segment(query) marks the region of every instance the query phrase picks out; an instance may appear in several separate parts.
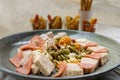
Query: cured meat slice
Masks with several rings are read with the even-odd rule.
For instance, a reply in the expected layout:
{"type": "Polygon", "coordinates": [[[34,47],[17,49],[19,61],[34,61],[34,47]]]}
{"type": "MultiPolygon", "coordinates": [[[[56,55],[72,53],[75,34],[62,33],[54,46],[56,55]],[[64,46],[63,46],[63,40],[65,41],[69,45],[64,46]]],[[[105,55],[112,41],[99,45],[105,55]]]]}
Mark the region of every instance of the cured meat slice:
{"type": "MultiPolygon", "coordinates": [[[[97,55],[101,56],[100,57],[99,61],[99,65],[101,65],[101,66],[105,64],[109,59],[109,54],[107,53],[93,53],[95,52],[91,53],[91,55],[96,55],[97,58],[98,56],[97,55]]],[[[92,58],[92,57],[91,56],[91,58],[92,58]]]]}
{"type": "Polygon", "coordinates": [[[24,51],[25,50],[35,50],[39,48],[40,47],[38,47],[33,43],[29,43],[27,44],[26,44],[20,47],[19,49],[24,51]]]}
{"type": "Polygon", "coordinates": [[[101,54],[89,54],[85,56],[87,57],[99,60],[101,58],[101,54]]]}
{"type": "Polygon", "coordinates": [[[20,50],[17,54],[9,59],[10,62],[16,67],[20,67],[20,63],[23,57],[23,52],[20,50]]]}
{"type": "Polygon", "coordinates": [[[16,71],[22,74],[28,75],[30,73],[32,64],[32,58],[31,56],[28,60],[22,67],[16,68],[16,71]]]}
{"type": "Polygon", "coordinates": [[[89,47],[93,47],[94,45],[94,47],[98,45],[96,42],[90,41],[86,39],[82,38],[84,39],[81,38],[79,39],[78,39],[75,41],[81,45],[81,46],[86,48],[89,47]]]}
{"type": "Polygon", "coordinates": [[[85,73],[89,73],[94,72],[96,64],[95,66],[95,64],[85,63],[80,63],[81,68],[83,68],[84,72],[85,73]]]}
{"type": "Polygon", "coordinates": [[[31,43],[35,43],[36,45],[40,47],[44,45],[43,44],[46,42],[39,36],[37,35],[33,37],[30,41],[31,43]]]}
{"type": "Polygon", "coordinates": [[[86,57],[85,57],[81,59],[80,65],[83,69],[85,74],[86,73],[90,73],[95,72],[93,71],[97,68],[99,61],[99,60],[86,57]]]}
{"type": "Polygon", "coordinates": [[[55,77],[60,77],[66,68],[66,63],[64,62],[60,62],[59,64],[59,68],[58,72],[54,75],[52,76],[55,77]]]}

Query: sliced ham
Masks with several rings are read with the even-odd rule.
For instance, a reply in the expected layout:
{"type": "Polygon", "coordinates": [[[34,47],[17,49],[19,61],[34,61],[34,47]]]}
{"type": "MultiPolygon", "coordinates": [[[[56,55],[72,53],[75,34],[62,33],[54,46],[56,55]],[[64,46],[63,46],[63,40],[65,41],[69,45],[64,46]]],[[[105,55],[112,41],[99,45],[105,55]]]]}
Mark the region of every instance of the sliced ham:
{"type": "Polygon", "coordinates": [[[18,49],[23,50],[36,50],[38,47],[33,43],[30,43],[20,46],[20,48],[18,49]]]}
{"type": "Polygon", "coordinates": [[[84,73],[90,73],[94,72],[98,65],[99,60],[86,57],[84,57],[81,59],[80,66],[84,69],[84,73]]]}
{"type": "Polygon", "coordinates": [[[72,63],[67,63],[66,66],[66,68],[63,73],[62,76],[80,76],[84,74],[83,70],[78,64],[72,63]]]}
{"type": "Polygon", "coordinates": [[[33,37],[30,41],[31,43],[35,43],[38,47],[44,46],[42,45],[46,42],[39,36],[37,35],[33,37]]]}
{"type": "Polygon", "coordinates": [[[95,66],[95,64],[85,63],[81,63],[78,65],[80,65],[82,69],[83,67],[84,73],[90,73],[94,72],[96,64],[95,66]]]}
{"type": "Polygon", "coordinates": [[[108,52],[108,50],[104,48],[103,49],[99,49],[93,52],[98,53],[103,53],[108,52]]]}
{"type": "Polygon", "coordinates": [[[30,57],[26,63],[21,67],[20,68],[16,68],[16,71],[22,74],[28,75],[30,73],[32,64],[32,57],[30,57]]]}
{"type": "Polygon", "coordinates": [[[62,75],[66,68],[66,63],[64,62],[60,62],[59,65],[59,69],[57,73],[52,76],[54,77],[60,77],[62,75]]]}
{"type": "Polygon", "coordinates": [[[88,47],[88,50],[90,50],[96,53],[105,53],[109,51],[104,47],[102,46],[97,46],[95,47],[88,47]]]}
{"type": "Polygon", "coordinates": [[[89,41],[91,42],[87,42],[85,45],[85,47],[88,47],[97,46],[97,43],[95,42],[89,41]]]}
{"type": "Polygon", "coordinates": [[[35,41],[36,40],[41,40],[41,37],[38,35],[34,35],[36,36],[32,37],[30,41],[31,43],[35,41]]]}
{"type": "Polygon", "coordinates": [[[86,39],[78,39],[75,41],[81,45],[79,46],[86,47],[84,48],[96,46],[98,45],[96,42],[90,41],[86,39]]]}
{"type": "Polygon", "coordinates": [[[94,52],[90,54],[95,55],[100,55],[99,64],[100,65],[102,66],[103,65],[109,60],[109,54],[107,53],[94,53],[94,52]]]}
{"type": "Polygon", "coordinates": [[[20,49],[20,51],[18,51],[18,53],[14,56],[9,59],[9,60],[14,66],[18,68],[18,66],[19,68],[21,64],[20,63],[23,57],[23,53],[20,49]]]}
{"type": "Polygon", "coordinates": [[[86,69],[90,69],[96,66],[95,64],[85,63],[80,63],[81,68],[86,69]]]}
{"type": "Polygon", "coordinates": [[[99,60],[101,58],[101,54],[87,54],[86,57],[87,57],[99,60]]]}

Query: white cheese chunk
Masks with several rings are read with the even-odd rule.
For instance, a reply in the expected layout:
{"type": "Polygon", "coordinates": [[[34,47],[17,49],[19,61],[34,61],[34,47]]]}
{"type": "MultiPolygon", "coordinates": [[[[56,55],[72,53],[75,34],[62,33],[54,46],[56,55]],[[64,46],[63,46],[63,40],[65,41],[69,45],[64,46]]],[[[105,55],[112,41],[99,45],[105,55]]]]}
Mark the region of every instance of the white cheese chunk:
{"type": "Polygon", "coordinates": [[[66,68],[63,74],[61,75],[64,76],[79,76],[84,74],[83,70],[78,64],[72,63],[67,63],[66,66],[66,68]]]}
{"type": "Polygon", "coordinates": [[[46,55],[40,55],[36,57],[33,63],[37,66],[38,66],[39,69],[42,74],[46,76],[50,75],[53,70],[55,67],[54,65],[46,55]]]}
{"type": "Polygon", "coordinates": [[[82,68],[84,69],[84,73],[91,73],[95,71],[95,70],[98,66],[99,60],[85,57],[83,58],[82,58],[80,63],[82,68]],[[91,67],[90,68],[90,66],[91,66],[91,67]]]}

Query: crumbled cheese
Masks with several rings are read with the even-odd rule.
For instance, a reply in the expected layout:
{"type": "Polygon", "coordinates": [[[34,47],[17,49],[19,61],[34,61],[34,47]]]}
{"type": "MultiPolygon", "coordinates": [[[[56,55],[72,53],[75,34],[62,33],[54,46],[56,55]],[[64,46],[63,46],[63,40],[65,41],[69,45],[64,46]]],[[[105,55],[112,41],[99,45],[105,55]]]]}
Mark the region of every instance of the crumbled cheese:
{"type": "Polygon", "coordinates": [[[88,41],[87,40],[86,38],[78,38],[80,39],[76,39],[76,42],[80,43],[84,43],[88,41]]]}
{"type": "Polygon", "coordinates": [[[50,39],[48,38],[50,37],[46,34],[41,34],[40,37],[44,40],[50,39]]]}

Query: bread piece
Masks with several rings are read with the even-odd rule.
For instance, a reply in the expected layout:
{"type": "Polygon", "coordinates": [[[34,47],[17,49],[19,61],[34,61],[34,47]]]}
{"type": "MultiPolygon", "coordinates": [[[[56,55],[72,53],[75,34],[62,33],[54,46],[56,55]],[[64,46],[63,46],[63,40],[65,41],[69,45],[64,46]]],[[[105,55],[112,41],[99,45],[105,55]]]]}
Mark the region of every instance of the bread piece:
{"type": "Polygon", "coordinates": [[[79,76],[84,74],[83,70],[78,64],[72,63],[67,63],[66,66],[66,68],[63,74],[61,75],[64,76],[79,76]]]}

